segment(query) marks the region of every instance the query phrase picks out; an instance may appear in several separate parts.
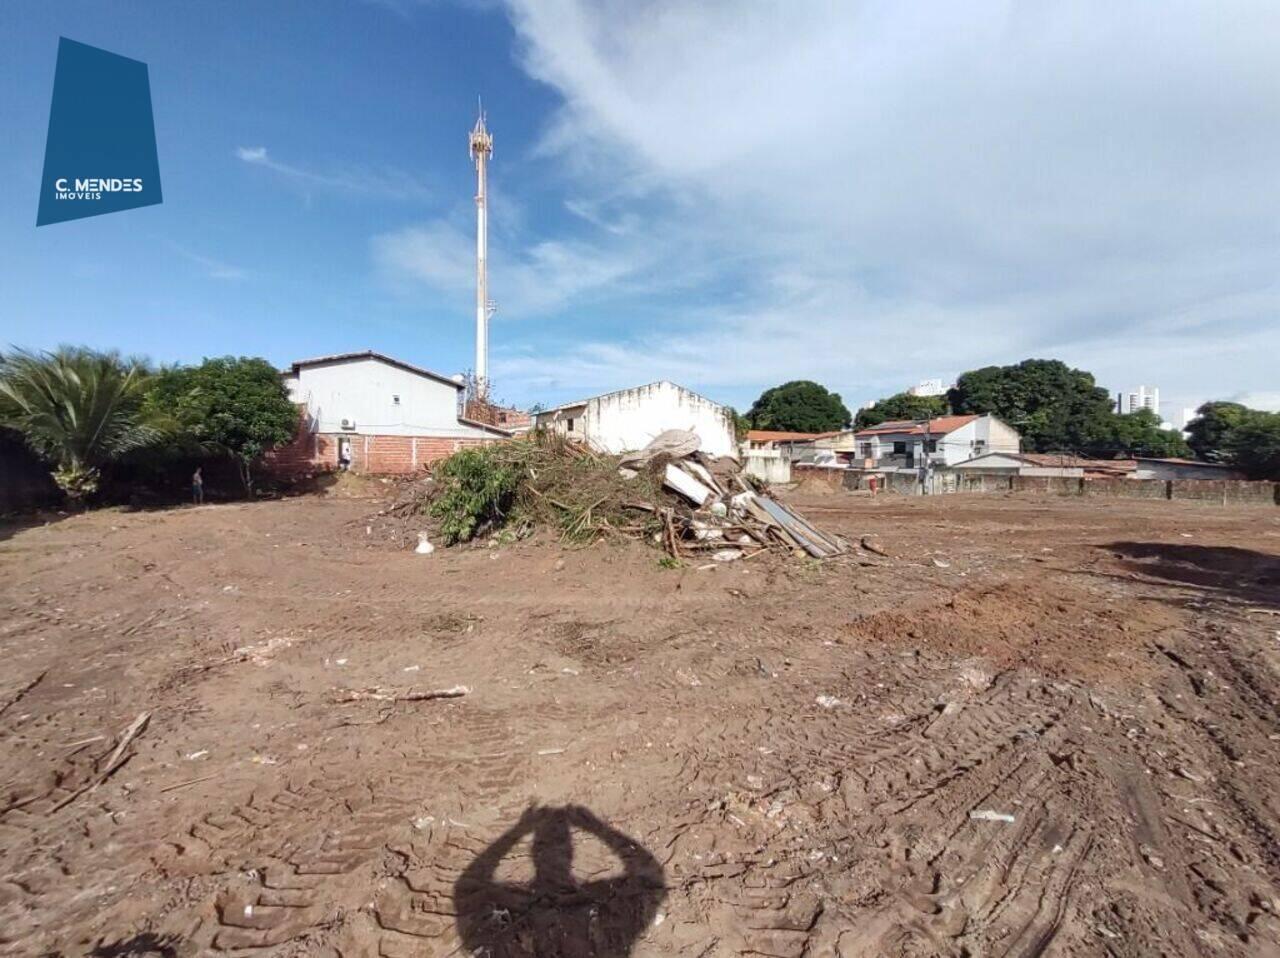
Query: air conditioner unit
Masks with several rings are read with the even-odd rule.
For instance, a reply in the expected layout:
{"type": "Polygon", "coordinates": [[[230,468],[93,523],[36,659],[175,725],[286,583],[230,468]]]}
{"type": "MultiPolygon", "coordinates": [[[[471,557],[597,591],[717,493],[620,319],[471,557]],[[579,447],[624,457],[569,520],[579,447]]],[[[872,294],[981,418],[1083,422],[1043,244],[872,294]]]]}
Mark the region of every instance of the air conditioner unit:
{"type": "Polygon", "coordinates": [[[354,420],[344,418],[341,421],[341,429],[349,431],[354,431],[356,428],[356,424],[354,420]]]}

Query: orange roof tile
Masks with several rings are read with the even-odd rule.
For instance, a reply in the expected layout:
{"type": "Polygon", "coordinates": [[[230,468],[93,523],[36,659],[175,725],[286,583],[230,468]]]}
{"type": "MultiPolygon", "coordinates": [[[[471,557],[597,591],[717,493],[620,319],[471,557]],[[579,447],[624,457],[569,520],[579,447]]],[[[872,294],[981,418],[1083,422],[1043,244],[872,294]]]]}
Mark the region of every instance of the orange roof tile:
{"type": "MultiPolygon", "coordinates": [[[[924,435],[925,431],[925,420],[903,420],[901,421],[888,421],[856,432],[857,437],[890,434],[924,435]]],[[[944,435],[962,427],[979,418],[976,414],[939,417],[928,421],[928,431],[930,435],[944,435]]]]}
{"type": "Polygon", "coordinates": [[[803,442],[838,435],[839,431],[833,432],[812,433],[762,430],[749,430],[746,435],[749,442],[803,442]]]}

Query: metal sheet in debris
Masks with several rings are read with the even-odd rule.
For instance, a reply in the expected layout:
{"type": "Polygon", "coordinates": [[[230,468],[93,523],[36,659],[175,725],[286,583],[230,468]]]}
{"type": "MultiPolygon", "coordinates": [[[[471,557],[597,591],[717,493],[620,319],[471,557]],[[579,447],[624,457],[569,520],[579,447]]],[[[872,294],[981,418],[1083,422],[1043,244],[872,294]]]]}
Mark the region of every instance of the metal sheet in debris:
{"type": "Polygon", "coordinates": [[[756,501],[768,513],[771,518],[799,543],[811,555],[818,558],[823,558],[833,554],[836,550],[815,538],[812,534],[806,531],[803,524],[797,521],[786,509],[767,497],[759,496],[756,501]]]}
{"type": "Polygon", "coordinates": [[[812,538],[829,548],[835,554],[847,551],[848,545],[844,540],[837,536],[829,534],[813,525],[803,516],[795,512],[788,507],[775,502],[781,508],[812,538]]]}

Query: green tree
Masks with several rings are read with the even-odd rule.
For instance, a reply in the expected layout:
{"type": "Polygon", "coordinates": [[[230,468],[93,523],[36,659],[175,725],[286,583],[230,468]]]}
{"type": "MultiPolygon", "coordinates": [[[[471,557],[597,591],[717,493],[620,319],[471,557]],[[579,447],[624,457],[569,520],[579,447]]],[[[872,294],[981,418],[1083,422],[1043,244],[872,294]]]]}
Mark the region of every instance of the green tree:
{"type": "Polygon", "coordinates": [[[749,419],[738,412],[735,407],[728,407],[729,412],[734,426],[735,438],[740,441],[744,439],[747,433],[751,428],[751,423],[749,419]]]}
{"type": "Polygon", "coordinates": [[[887,421],[928,419],[943,415],[947,412],[947,401],[945,396],[916,396],[906,392],[901,392],[876,402],[874,406],[858,410],[854,422],[855,428],[862,429],[877,425],[887,421]]]}
{"type": "Polygon", "coordinates": [[[205,359],[199,366],[168,368],[156,375],[146,398],[148,411],[155,417],[167,417],[173,422],[175,433],[232,458],[236,462],[246,493],[252,493],[252,467],[265,451],[293,439],[298,425],[298,411],[289,399],[277,370],[265,359],[228,357],[205,359]]]}
{"type": "Polygon", "coordinates": [[[142,404],[150,373],[146,363],[137,359],[124,359],[114,352],[100,352],[82,347],[63,346],[52,352],[14,351],[0,357],[0,424],[21,433],[30,449],[52,466],[55,482],[71,500],[79,502],[97,490],[102,468],[131,451],[157,442],[162,433],[149,423],[142,404]]]}
{"type": "Polygon", "coordinates": [[[1187,442],[1196,457],[1206,462],[1221,463],[1229,462],[1233,455],[1233,435],[1236,430],[1250,420],[1256,412],[1239,403],[1222,401],[1211,401],[1199,406],[1196,417],[1187,425],[1187,442]]]}
{"type": "Polygon", "coordinates": [[[1112,429],[1110,442],[1100,443],[1106,447],[1097,451],[1132,456],[1146,456],[1159,458],[1188,456],[1191,450],[1179,431],[1175,429],[1162,429],[1159,417],[1154,411],[1145,408],[1126,415],[1113,414],[1111,418],[1112,429]]]}
{"type": "Polygon", "coordinates": [[[1231,433],[1229,443],[1231,463],[1244,472],[1248,478],[1259,480],[1280,480],[1280,413],[1271,413],[1254,410],[1246,410],[1250,414],[1231,433]]]}
{"type": "Polygon", "coordinates": [[[956,414],[993,414],[1019,430],[1028,451],[1079,451],[1100,454],[1116,443],[1115,415],[1108,392],[1097,385],[1092,374],[1069,367],[1057,360],[1029,359],[1015,365],[987,367],[964,373],[947,396],[951,407],[956,414]]]}
{"type": "Polygon", "coordinates": [[[748,412],[747,418],[754,429],[805,432],[822,432],[838,430],[850,426],[851,416],[839,395],[812,381],[792,381],[764,391],[748,412]]]}

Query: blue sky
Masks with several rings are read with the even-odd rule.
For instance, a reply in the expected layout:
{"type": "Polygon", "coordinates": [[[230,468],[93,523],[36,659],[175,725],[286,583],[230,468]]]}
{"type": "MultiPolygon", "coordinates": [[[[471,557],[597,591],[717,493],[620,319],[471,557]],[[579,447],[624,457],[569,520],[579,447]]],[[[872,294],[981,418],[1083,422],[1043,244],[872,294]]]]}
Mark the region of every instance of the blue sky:
{"type": "Polygon", "coordinates": [[[35,347],[81,342],[178,362],[234,352],[276,361],[372,347],[449,374],[472,364],[473,175],[465,140],[482,94],[496,142],[492,174],[492,368],[498,394],[516,403],[549,402],[666,377],[745,408],[763,388],[791,378],[816,378],[852,404],[976,366],[1047,355],[1091,370],[1113,391],[1146,382],[1161,386],[1167,418],[1206,398],[1239,397],[1266,406],[1280,405],[1280,64],[1280,9],[1272,3],[1169,3],[1156,20],[1144,4],[988,2],[930,6],[927,14],[897,3],[761,4],[538,0],[454,3],[417,0],[104,4],[10,0],[0,12],[0,175],[0,341],[35,347]],[[35,211],[58,36],[62,35],[149,63],[164,193],[161,206],[36,228],[35,211]]]}

